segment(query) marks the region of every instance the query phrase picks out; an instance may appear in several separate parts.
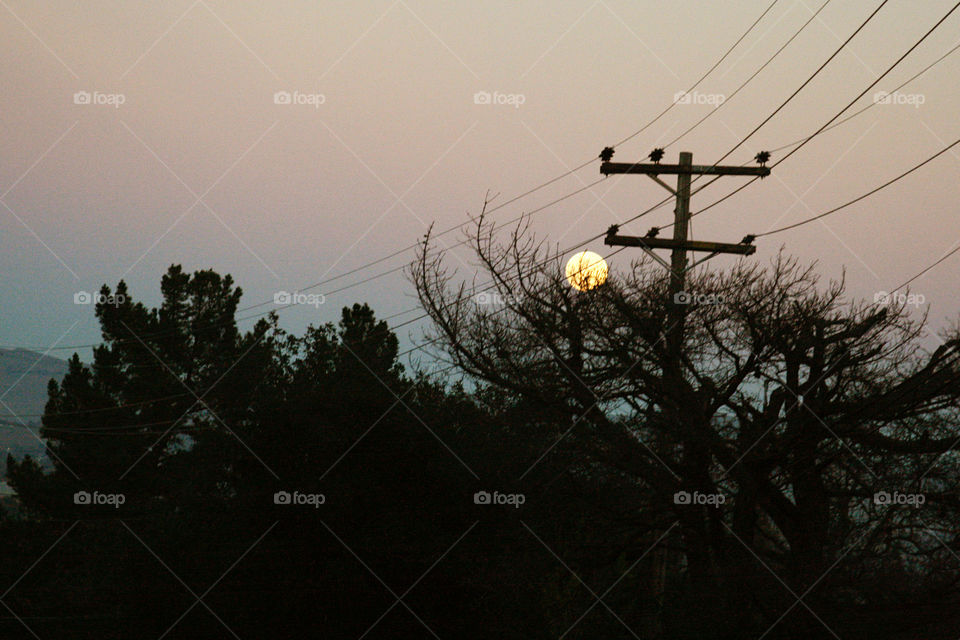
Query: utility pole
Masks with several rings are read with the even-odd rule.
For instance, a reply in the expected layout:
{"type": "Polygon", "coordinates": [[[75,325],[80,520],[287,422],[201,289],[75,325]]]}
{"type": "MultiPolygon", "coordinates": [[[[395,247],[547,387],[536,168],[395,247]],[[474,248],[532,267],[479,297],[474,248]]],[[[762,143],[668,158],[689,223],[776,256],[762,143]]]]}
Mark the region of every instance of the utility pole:
{"type": "MultiPolygon", "coordinates": [[[[693,165],[691,152],[680,152],[678,164],[672,165],[653,163],[615,163],[608,160],[601,164],[600,172],[605,175],[616,174],[640,174],[648,176],[675,196],[676,202],[672,239],[656,238],[655,228],[646,237],[623,236],[617,234],[617,226],[611,227],[604,241],[606,245],[640,247],[666,267],[666,263],[650,251],[656,248],[671,248],[669,305],[671,320],[667,334],[667,340],[672,355],[676,358],[682,345],[683,328],[686,302],[682,297],[686,272],[700,262],[687,266],[687,251],[709,252],[707,259],[722,253],[750,255],[757,249],[751,243],[752,239],[748,236],[739,244],[696,241],[688,241],[690,210],[690,187],[692,175],[732,175],[764,177],[770,174],[770,169],[764,166],[752,167],[709,165],[693,165]],[[678,176],[676,191],[658,177],[659,175],[674,174],[678,176]]],[[[657,158],[662,157],[662,150],[657,149],[651,156],[657,158]]]]}
{"type": "MultiPolygon", "coordinates": [[[[678,394],[663,408],[673,415],[675,424],[684,425],[682,391],[683,387],[682,357],[686,311],[691,300],[684,291],[686,272],[696,265],[721,253],[744,255],[752,255],[756,250],[749,235],[737,244],[688,240],[690,212],[690,188],[692,175],[731,175],[764,177],[770,174],[770,169],[763,165],[769,157],[768,152],[761,152],[756,158],[761,166],[753,167],[709,165],[693,165],[692,152],[679,153],[679,163],[674,165],[660,164],[663,149],[655,149],[650,155],[652,163],[612,163],[613,148],[606,148],[601,154],[602,161],[600,172],[605,175],[616,174],[645,174],[675,196],[673,238],[657,238],[658,228],[654,227],[643,237],[618,235],[619,228],[615,225],[608,230],[604,243],[610,246],[638,246],[670,272],[670,279],[666,335],[667,356],[664,368],[665,388],[669,394],[678,394]],[[687,251],[707,252],[707,257],[688,266],[687,251]],[[678,175],[676,191],[658,177],[665,174],[678,175]],[[654,253],[652,249],[671,249],[671,259],[669,264],[654,253]]],[[[658,605],[662,605],[668,566],[671,562],[666,548],[655,550],[652,559],[653,580],[651,587],[658,605]]],[[[684,456],[695,456],[703,454],[701,444],[696,442],[695,434],[688,434],[682,428],[679,436],[684,445],[684,456]]],[[[654,637],[661,634],[659,615],[656,615],[648,630],[654,637]]],[[[659,443],[665,445],[665,438],[659,443]]]]}
{"type": "MultiPolygon", "coordinates": [[[[685,312],[685,305],[677,304],[677,297],[683,290],[687,265],[687,243],[690,213],[689,208],[691,173],[678,173],[673,238],[678,244],[671,252],[670,293],[668,301],[670,322],[667,333],[668,348],[672,362],[678,362],[682,347],[685,312]]],[[[692,168],[692,152],[680,152],[678,170],[692,168]]]]}
{"type": "MultiPolygon", "coordinates": [[[[655,238],[656,229],[651,229],[647,236],[641,237],[617,235],[618,228],[614,226],[609,229],[604,244],[611,246],[633,246],[641,248],[666,268],[666,263],[651,251],[656,248],[671,248],[670,275],[670,297],[668,301],[669,321],[666,338],[671,361],[678,364],[682,349],[685,313],[687,304],[684,294],[685,275],[688,270],[703,261],[722,253],[745,255],[752,255],[756,250],[749,235],[737,244],[688,240],[690,209],[690,188],[692,175],[731,175],[764,177],[770,174],[770,169],[764,166],[754,167],[710,165],[693,165],[691,152],[679,153],[679,163],[674,165],[651,163],[616,163],[608,161],[612,156],[612,148],[608,154],[606,149],[601,156],[604,160],[600,169],[601,174],[640,174],[648,176],[675,196],[676,202],[672,239],[655,238]],[[709,256],[687,267],[687,251],[708,252],[709,256]],[[678,175],[676,191],[658,177],[664,174],[678,175]]],[[[650,156],[659,160],[663,153],[662,149],[657,149],[650,156]]],[[[765,154],[758,154],[759,161],[765,154]]]]}

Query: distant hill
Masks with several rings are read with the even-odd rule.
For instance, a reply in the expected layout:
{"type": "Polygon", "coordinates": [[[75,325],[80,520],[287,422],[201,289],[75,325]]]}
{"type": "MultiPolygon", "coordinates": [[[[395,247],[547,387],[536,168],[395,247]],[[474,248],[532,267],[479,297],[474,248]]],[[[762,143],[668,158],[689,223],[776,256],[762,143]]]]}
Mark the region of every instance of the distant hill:
{"type": "Polygon", "coordinates": [[[16,349],[12,350],[0,349],[0,397],[6,406],[0,405],[0,419],[15,419],[11,413],[21,416],[28,423],[39,423],[39,415],[42,414],[47,400],[47,385],[51,378],[61,379],[67,371],[68,363],[64,360],[24,349],[16,349]]]}
{"type": "MultiPolygon", "coordinates": [[[[44,445],[35,434],[47,400],[47,386],[50,378],[63,379],[69,364],[64,360],[23,349],[8,350],[0,349],[0,407],[0,473],[5,476],[7,452],[18,458],[28,454],[38,459],[44,452],[44,445]],[[21,421],[35,427],[33,435],[22,426],[21,421]]],[[[0,494],[8,492],[5,483],[0,482],[0,494]]]]}

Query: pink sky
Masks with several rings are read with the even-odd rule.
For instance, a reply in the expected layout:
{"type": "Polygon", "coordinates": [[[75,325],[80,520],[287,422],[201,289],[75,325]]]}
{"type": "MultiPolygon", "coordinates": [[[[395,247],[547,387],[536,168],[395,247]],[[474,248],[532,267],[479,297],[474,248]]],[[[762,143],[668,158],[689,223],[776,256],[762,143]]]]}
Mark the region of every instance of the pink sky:
{"type": "MultiPolygon", "coordinates": [[[[0,203],[0,257],[2,261],[0,345],[41,347],[90,343],[100,337],[90,306],[74,305],[73,294],[125,278],[136,297],[157,304],[160,275],[173,262],[233,274],[251,305],[343,272],[413,243],[432,221],[442,230],[477,212],[487,188],[507,199],[579,164],[646,123],[710,67],[772,1],[692,3],[580,2],[223,2],[213,1],[58,3],[0,1],[0,203]],[[276,91],[324,96],[298,104],[274,104],[276,91]],[[497,92],[514,104],[475,104],[476,92],[497,92]],[[75,92],[98,93],[107,104],[74,104],[75,92]]],[[[833,208],[902,172],[959,137],[959,51],[902,90],[924,104],[880,105],[810,143],[767,178],[693,221],[694,237],[729,242],[833,208]]],[[[960,242],[958,154],[949,154],[879,194],[828,219],[759,241],[753,260],[767,260],[783,246],[806,262],[818,261],[824,278],[838,277],[846,267],[850,294],[869,298],[893,288],[960,242]]],[[[947,0],[892,3],[785,109],[727,160],[733,165],[812,132],[871,82],[954,4],[947,0]]],[[[712,163],[781,103],[879,3],[833,1],[768,69],[696,130],[666,151],[669,162],[682,150],[693,152],[695,162],[712,163]]],[[[661,200],[663,190],[645,177],[613,176],[591,190],[535,215],[536,232],[566,247],[661,200]]],[[[781,0],[699,89],[704,95],[729,94],[803,24],[823,0],[781,0]]],[[[337,319],[341,305],[368,300],[382,317],[414,306],[412,287],[396,274],[330,296],[319,309],[307,306],[282,312],[282,324],[298,333],[307,324],[337,319]]],[[[678,105],[652,127],[617,150],[616,160],[638,160],[703,116],[711,105],[678,105]]],[[[931,305],[934,326],[957,314],[958,255],[912,285],[931,305]]],[[[891,89],[944,53],[960,40],[960,15],[954,15],[876,88],[891,89]]],[[[497,213],[503,221],[574,190],[598,177],[599,162],[497,213]]],[[[694,212],[739,185],[742,178],[726,178],[693,199],[694,212]]],[[[669,206],[623,230],[638,234],[671,218],[669,206]]],[[[340,286],[406,262],[408,253],[336,283],[340,286]]],[[[449,259],[469,279],[469,253],[460,248],[449,259]]],[[[410,325],[400,330],[406,345],[420,330],[410,325]]],[[[630,252],[612,259],[613,270],[627,266],[630,252]]],[[[600,241],[586,247],[607,254],[600,241]]]]}

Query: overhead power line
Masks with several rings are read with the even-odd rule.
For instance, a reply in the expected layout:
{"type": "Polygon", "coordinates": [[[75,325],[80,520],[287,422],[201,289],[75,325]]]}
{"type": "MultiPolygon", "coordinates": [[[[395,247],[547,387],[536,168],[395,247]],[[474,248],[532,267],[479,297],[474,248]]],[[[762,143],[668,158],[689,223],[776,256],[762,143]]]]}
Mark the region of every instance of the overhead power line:
{"type": "Polygon", "coordinates": [[[843,204],[824,212],[794,223],[762,233],[754,234],[754,237],[759,238],[768,236],[802,226],[831,215],[867,198],[893,184],[931,162],[940,156],[947,152],[960,143],[960,139],[946,146],[936,153],[902,173],[865,193],[843,204]]]}
{"type": "MultiPolygon", "coordinates": [[[[776,5],[778,0],[774,0],[734,43],[689,89],[684,92],[688,94],[696,90],[699,86],[730,54],[757,25],[770,10],[776,5]]],[[[658,121],[675,107],[677,103],[673,100],[665,109],[639,129],[624,138],[611,147],[613,149],[636,137],[658,121]]]]}
{"type": "Polygon", "coordinates": [[[832,122],[838,118],[869,91],[874,87],[930,36],[930,35],[960,7],[960,1],[945,14],[918,40],[860,93],[833,117],[810,136],[804,140],[787,154],[773,165],[773,168],[777,166],[802,148],[811,140],[825,130],[832,122]]]}
{"type": "MultiPolygon", "coordinates": [[[[692,84],[687,93],[694,91],[732,52],[773,8],[780,0],[773,0],[761,14],[701,77],[692,84]]],[[[532,188],[490,209],[488,213],[493,213],[564,178],[593,163],[596,159],[593,156],[563,173],[532,188]]],[[[360,271],[417,248],[418,244],[414,243],[392,253],[338,275],[304,287],[297,291],[307,291],[360,271]]],[[[675,100],[656,116],[645,124],[622,139],[612,147],[615,148],[631,140],[648,129],[676,106],[675,100]]],[[[435,234],[434,237],[442,237],[454,231],[461,229],[470,221],[453,226],[435,234]]],[[[246,311],[273,303],[266,301],[239,310],[246,311]]]]}
{"type": "MultiPolygon", "coordinates": [[[[755,134],[785,107],[812,81],[824,70],[827,66],[878,13],[886,5],[889,0],[883,0],[845,41],[795,90],[777,107],[767,116],[749,133],[716,161],[712,166],[716,167],[755,134]]],[[[632,217],[620,224],[627,224],[640,218],[670,200],[669,196],[654,207],[632,217]]],[[[715,176],[705,184],[691,191],[691,196],[706,188],[718,180],[720,176],[715,176]]],[[[733,192],[738,192],[760,178],[753,178],[733,192]]],[[[822,132],[822,128],[810,136],[811,138],[822,132]]],[[[658,231],[666,228],[669,224],[657,227],[658,231]]],[[[693,182],[698,180],[703,176],[697,176],[693,182]]],[[[733,195],[728,194],[723,200],[733,195]]],[[[693,213],[690,218],[697,214],[693,213]]],[[[717,202],[707,208],[714,206],[717,202]]]]}
{"type": "MultiPolygon", "coordinates": [[[[732,52],[773,8],[780,0],[773,0],[761,14],[721,56],[712,66],[693,83],[686,93],[694,91],[732,52]]],[[[487,213],[493,213],[564,178],[593,163],[596,158],[592,157],[563,173],[524,192],[490,209],[487,213]]],[[[392,253],[338,275],[304,287],[297,291],[306,291],[360,271],[417,248],[418,244],[414,243],[392,253]]],[[[676,106],[676,101],[670,103],[667,107],[651,120],[616,143],[612,148],[616,148],[638,136],[658,121],[676,106]]],[[[441,237],[460,229],[471,223],[467,221],[434,234],[434,237],[441,237]]],[[[266,301],[239,310],[240,312],[249,310],[272,303],[272,301],[266,301]]],[[[581,189],[573,193],[580,193],[581,189]]]]}
{"type": "Polygon", "coordinates": [[[832,0],[826,0],[794,34],[775,52],[751,75],[734,90],[729,96],[725,96],[725,100],[719,104],[691,126],[680,134],[664,145],[663,148],[668,148],[683,138],[698,127],[717,112],[733,98],[743,89],[760,73],[779,56],[779,54],[797,38],[806,28],[823,10],[832,0]]]}
{"type": "MultiPolygon", "coordinates": [[[[872,89],[924,41],[951,15],[960,7],[960,1],[944,15],[916,42],[840,111],[810,135],[776,149],[780,150],[790,147],[794,147],[791,151],[772,165],[771,169],[775,168],[785,161],[814,138],[822,133],[851,119],[864,112],[875,104],[873,102],[843,120],[834,123],[839,117],[872,89]]],[[[691,217],[701,214],[725,201],[754,183],[759,178],[753,178],[716,201],[692,214],[691,217]]],[[[960,47],[960,43],[925,68],[894,89],[896,91],[915,79],[937,64],[960,47]]],[[[693,192],[694,193],[713,183],[718,178],[713,178],[709,182],[693,192]]],[[[665,228],[670,225],[663,225],[657,229],[665,228]]]]}
{"type": "MultiPolygon", "coordinates": [[[[297,292],[308,291],[359,272],[415,249],[419,245],[415,243],[384,256],[344,272],[300,288],[297,292]]],[[[729,48],[721,56],[716,62],[691,85],[687,92],[692,92],[709,76],[756,27],[780,0],[773,0],[729,48]]],[[[500,204],[488,212],[493,213],[570,175],[594,162],[595,158],[590,158],[569,170],[526,191],[500,204]]],[[[634,138],[654,124],[664,115],[677,105],[674,101],[668,107],[644,125],[619,141],[614,147],[619,146],[634,138]]],[[[337,289],[337,292],[395,273],[403,269],[405,264],[337,289]]],[[[48,350],[65,350],[91,348],[104,344],[104,342],[86,344],[55,346],[48,350]]],[[[238,314],[274,303],[272,299],[238,309],[238,314]]],[[[436,233],[434,237],[440,237],[462,228],[471,222],[468,221],[436,233]]],[[[595,182],[562,197],[537,210],[541,210],[587,189],[595,182]]],[[[142,337],[152,338],[163,334],[159,332],[142,337]]],[[[254,318],[267,314],[256,314],[239,320],[254,318]]],[[[279,311],[294,305],[288,305],[271,310],[279,311]]],[[[31,347],[36,350],[47,350],[47,347],[31,347]]],[[[411,311],[404,311],[397,315],[402,315],[411,311]]]]}
{"type": "Polygon", "coordinates": [[[955,254],[960,250],[960,246],[957,246],[945,254],[940,258],[907,280],[888,293],[894,293],[904,288],[942,263],[955,254]]]}
{"type": "Polygon", "coordinates": [[[741,146],[755,134],[784,108],[788,104],[815,78],[820,74],[823,70],[872,20],[877,14],[890,0],[883,0],[877,7],[860,25],[807,79],[779,106],[749,133],[717,161],[717,165],[724,160],[741,146]]]}
{"type": "MultiPolygon", "coordinates": [[[[594,160],[589,161],[589,162],[582,164],[559,177],[554,179],[551,181],[547,183],[545,183],[539,187],[535,187],[535,188],[528,191],[521,195],[514,198],[509,201],[505,202],[491,210],[492,211],[504,207],[522,197],[531,193],[532,193],[537,190],[543,186],[547,186],[546,185],[556,181],[565,176],[568,175],[573,172],[582,168],[594,160]]],[[[587,243],[600,238],[601,237],[603,237],[603,234],[599,234],[596,236],[594,236],[582,242],[577,245],[575,245],[569,249],[568,249],[559,255],[562,255],[566,253],[587,243]]],[[[958,47],[954,47],[954,49],[950,49],[952,50],[946,54],[936,61],[930,65],[918,74],[914,76],[909,80],[907,82],[914,79],[923,73],[935,64],[941,60],[954,51],[958,47]]],[[[654,209],[658,208],[664,204],[668,201],[669,201],[669,198],[668,198],[649,209],[645,212],[644,212],[639,215],[643,215],[654,209]]],[[[836,123],[837,124],[833,126],[837,126],[843,122],[845,122],[866,110],[866,108],[870,108],[868,107],[873,105],[869,105],[869,106],[854,114],[840,122],[836,123]]],[[[415,321],[423,318],[426,315],[422,315],[411,320],[400,324],[395,327],[392,328],[392,329],[400,327],[415,321]]],[[[380,260],[374,262],[381,262],[386,259],[390,257],[395,257],[393,256],[398,255],[403,252],[409,250],[409,248],[402,250],[399,252],[397,252],[388,257],[380,259],[380,260]]],[[[468,224],[469,223],[464,223],[464,225],[459,225],[456,227],[454,227],[443,232],[444,233],[452,232],[454,230],[461,228],[466,224],[468,224]]],[[[621,144],[626,141],[630,139],[635,135],[641,131],[643,129],[639,130],[634,134],[632,134],[619,143],[617,144],[621,144]]],[[[821,127],[821,129],[816,132],[811,136],[805,139],[807,141],[811,138],[826,129],[827,128],[821,127]]],[[[413,309],[405,311],[403,311],[397,314],[395,314],[392,317],[409,313],[413,311],[413,309]]],[[[358,284],[362,284],[362,283],[370,280],[374,278],[368,278],[349,286],[353,286],[354,286],[358,284]]],[[[404,355],[418,349],[421,347],[416,347],[407,351],[400,355],[404,355]]],[[[874,12],[871,16],[875,15],[878,10],[882,7],[885,2],[879,6],[874,12]]],[[[698,191],[712,183],[712,180],[705,185],[699,189],[696,191],[698,191]]],[[[588,186],[578,190],[577,192],[580,192],[584,190],[590,186],[592,186],[593,185],[588,185],[588,186]]],[[[733,195],[733,193],[729,194],[720,200],[724,200],[729,197],[733,195]]],[[[96,346],[103,343],[97,343],[97,344],[85,345],[80,345],[83,346],[96,346]]],[[[336,276],[336,278],[342,277],[346,275],[349,275],[349,271],[348,273],[341,274],[340,276],[336,276]]],[[[773,112],[775,113],[770,115],[764,122],[768,121],[776,112],[773,112]]],[[[263,306],[261,305],[255,305],[252,307],[247,307],[247,309],[255,308],[257,306],[263,306]]],[[[348,288],[350,287],[348,286],[337,290],[338,291],[348,288]]],[[[390,271],[390,273],[391,273],[396,271],[400,269],[395,269],[390,271]]],[[[73,347],[63,347],[66,348],[78,348],[75,346],[71,346],[73,347]]],[[[742,188],[736,190],[734,193],[735,193],[742,189],[744,187],[740,187],[742,188]]],[[[609,255],[615,255],[613,254],[620,252],[618,251],[612,253],[609,255]]],[[[914,167],[914,169],[911,169],[911,171],[915,169],[919,168],[919,165],[918,167],[914,167]]],[[[818,71],[813,75],[816,75],[816,73],[819,73],[820,69],[818,69],[818,71]]],[[[564,198],[561,198],[561,200],[564,199],[569,196],[565,196],[564,198]]],[[[714,65],[714,66],[711,70],[717,66],[718,65],[714,65]]],[[[730,154],[728,153],[732,153],[732,151],[727,153],[728,156],[730,154]]],[[[821,70],[823,66],[825,66],[826,65],[821,65],[821,70]]],[[[549,203],[552,204],[557,202],[559,201],[554,201],[554,203],[549,203]]],[[[861,29],[865,25],[861,25],[861,29]]],[[[847,42],[849,42],[850,38],[848,38],[847,42]]],[[[842,49],[842,46],[845,46],[846,43],[843,43],[845,44],[841,46],[842,49]]],[[[758,126],[758,128],[753,131],[755,131],[760,128],[758,126]]],[[[719,200],[718,202],[713,204],[719,204],[719,200]]],[[[641,217],[637,215],[634,219],[637,217],[641,217]]],[[[768,7],[768,12],[770,8],[771,7],[768,7]]],[[[707,73],[703,76],[706,77],[707,73]]],[[[784,107],[783,106],[782,104],[780,108],[784,107]]],[[[796,93],[798,92],[794,92],[794,96],[796,93]]],[[[785,145],[785,147],[787,146],[791,146],[789,145],[785,145]]],[[[401,270],[404,267],[400,267],[401,270]]],[[[242,320],[246,318],[244,318],[239,319],[242,320]]],[[[902,59],[906,54],[901,58],[902,61],[902,59]]],[[[830,125],[829,121],[827,124],[830,125]]],[[[694,85],[694,89],[695,87],[697,85],[694,85]]],[[[847,204],[853,204],[851,203],[853,202],[849,203],[847,204]]],[[[710,205],[711,207],[715,205],[710,205]]],[[[546,205],[546,206],[550,206],[551,205],[546,205]]],[[[261,315],[265,315],[263,314],[258,314],[261,315]]],[[[869,21],[869,17],[867,21],[869,21]]],[[[809,78],[807,82],[809,82],[809,78]]],[[[828,128],[832,128],[834,127],[830,127],[828,128]]],[[[353,271],[351,272],[355,272],[357,271],[353,271]]],[[[252,316],[250,317],[254,317],[256,316],[252,316]]],[[[856,33],[855,31],[854,36],[856,33]]],[[[833,55],[836,55],[836,51],[835,54],[833,55]]],[[[360,268],[356,269],[359,270],[360,268]]],[[[866,24],[866,23],[867,22],[863,23],[866,24]]],[[[932,159],[933,158],[929,159],[932,160],[932,159]]],[[[867,195],[863,196],[866,197],[866,196],[867,195]]],[[[860,30],[859,28],[858,31],[860,30]]],[[[741,39],[742,41],[742,36],[741,39]]],[[[912,47],[911,50],[913,49],[912,47]]],[[[831,58],[833,57],[832,55],[831,58]]],[[[902,84],[901,87],[903,86],[902,84]]],[[[789,102],[789,97],[788,100],[789,102]]],[[[592,183],[595,184],[597,183],[592,183]]],[[[843,205],[846,206],[848,205],[843,205]]],[[[695,215],[697,214],[692,214],[695,215]]]]}

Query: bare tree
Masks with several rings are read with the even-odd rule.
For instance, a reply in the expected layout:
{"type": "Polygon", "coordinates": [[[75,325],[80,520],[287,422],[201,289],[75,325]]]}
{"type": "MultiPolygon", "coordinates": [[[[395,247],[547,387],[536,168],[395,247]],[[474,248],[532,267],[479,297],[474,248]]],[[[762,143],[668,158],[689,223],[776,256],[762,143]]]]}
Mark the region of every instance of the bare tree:
{"type": "Polygon", "coordinates": [[[432,340],[440,355],[477,380],[557,412],[557,444],[584,452],[584,470],[628,476],[643,490],[643,502],[624,509],[643,512],[647,536],[676,524],[665,544],[678,550],[672,565],[674,578],[704,603],[699,612],[706,619],[765,631],[788,610],[802,617],[799,634],[847,624],[872,607],[913,615],[912,603],[957,597],[958,508],[956,460],[960,387],[960,333],[953,325],[931,350],[925,312],[915,319],[902,298],[874,303],[846,300],[843,280],[821,284],[813,266],[803,267],[781,252],[769,265],[743,259],[726,270],[690,274],[687,300],[668,300],[668,273],[644,257],[589,291],[572,289],[563,276],[562,252],[536,239],[524,221],[499,242],[500,230],[485,216],[486,202],[470,238],[485,286],[459,281],[427,236],[410,273],[421,303],[436,327],[432,340]],[[684,339],[679,359],[666,343],[670,304],[686,304],[684,339]]]}

